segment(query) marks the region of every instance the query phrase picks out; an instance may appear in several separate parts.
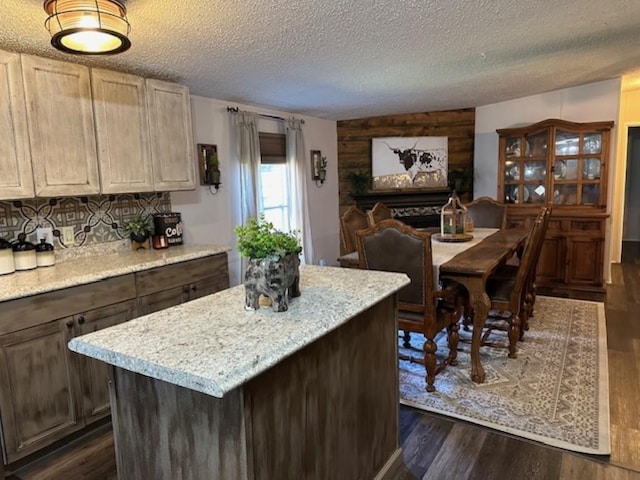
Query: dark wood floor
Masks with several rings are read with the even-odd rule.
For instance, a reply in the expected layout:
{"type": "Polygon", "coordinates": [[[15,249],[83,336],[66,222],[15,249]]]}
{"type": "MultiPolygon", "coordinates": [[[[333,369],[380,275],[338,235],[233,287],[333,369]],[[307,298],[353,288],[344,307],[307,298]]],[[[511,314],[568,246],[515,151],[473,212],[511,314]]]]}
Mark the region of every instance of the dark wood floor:
{"type": "MultiPolygon", "coordinates": [[[[640,249],[632,252],[633,247],[624,251],[623,264],[613,266],[613,283],[607,287],[606,304],[610,382],[610,399],[612,450],[611,456],[591,456],[573,453],[539,444],[464,422],[402,406],[400,412],[401,440],[404,456],[404,465],[394,474],[397,480],[412,479],[524,479],[528,480],[549,479],[640,479],[640,249]]],[[[113,441],[109,429],[103,429],[86,438],[81,439],[71,448],[53,453],[38,463],[22,468],[9,478],[13,480],[107,480],[116,479],[113,441]]],[[[582,295],[586,299],[599,299],[582,295]]]]}

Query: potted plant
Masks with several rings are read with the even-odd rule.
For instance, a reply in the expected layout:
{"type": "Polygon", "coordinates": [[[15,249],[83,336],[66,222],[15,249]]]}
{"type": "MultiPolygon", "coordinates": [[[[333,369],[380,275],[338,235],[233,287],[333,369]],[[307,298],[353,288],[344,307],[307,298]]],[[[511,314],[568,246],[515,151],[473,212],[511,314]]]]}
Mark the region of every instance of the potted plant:
{"type": "Polygon", "coordinates": [[[267,222],[263,213],[258,219],[252,218],[248,220],[247,224],[236,226],[234,230],[237,236],[237,248],[242,257],[249,259],[245,275],[245,310],[255,310],[259,308],[259,296],[264,295],[271,299],[273,310],[279,312],[286,311],[288,307],[288,299],[300,296],[299,283],[299,254],[302,249],[296,232],[283,232],[276,229],[271,222],[267,222]]]}
{"type": "Polygon", "coordinates": [[[326,180],[326,176],[327,158],[325,157],[321,157],[321,159],[317,161],[316,168],[317,175],[316,179],[320,181],[322,183],[326,180]]]}
{"type": "Polygon", "coordinates": [[[352,194],[363,194],[368,192],[371,187],[372,183],[372,179],[371,175],[367,172],[361,170],[357,171],[351,171],[347,173],[346,178],[351,184],[352,188],[352,194]]]}
{"type": "Polygon", "coordinates": [[[123,222],[122,229],[124,233],[129,235],[132,240],[141,243],[147,240],[153,232],[153,226],[150,216],[144,216],[143,214],[139,214],[123,222]]]}
{"type": "Polygon", "coordinates": [[[453,169],[448,172],[448,185],[451,190],[455,190],[459,192],[468,190],[470,188],[473,177],[473,168],[459,168],[457,169],[453,169]]]}
{"type": "Polygon", "coordinates": [[[206,168],[207,184],[216,186],[217,188],[220,184],[221,174],[219,168],[219,162],[218,157],[216,152],[211,152],[206,158],[206,168]]]}

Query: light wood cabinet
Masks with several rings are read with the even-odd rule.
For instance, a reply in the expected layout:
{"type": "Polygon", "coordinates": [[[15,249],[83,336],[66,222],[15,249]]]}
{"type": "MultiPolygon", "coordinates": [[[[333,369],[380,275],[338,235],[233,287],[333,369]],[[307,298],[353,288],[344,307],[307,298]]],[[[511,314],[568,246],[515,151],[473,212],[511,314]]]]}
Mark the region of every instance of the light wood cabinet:
{"type": "Polygon", "coordinates": [[[155,191],[186,190],[195,189],[195,150],[193,144],[191,111],[189,91],[187,87],[180,85],[152,79],[146,79],[152,159],[153,164],[154,186],[155,191]]]}
{"type": "Polygon", "coordinates": [[[201,259],[193,260],[179,264],[165,266],[136,273],[136,286],[138,298],[138,311],[140,315],[152,313],[169,307],[223,290],[229,287],[229,280],[227,254],[223,253],[201,259]]]}
{"type": "Polygon", "coordinates": [[[100,190],[90,84],[89,69],[80,65],[26,55],[22,55],[22,63],[27,111],[28,129],[36,196],[48,197],[98,194],[100,190]]]}
{"type": "Polygon", "coordinates": [[[0,51],[0,131],[3,135],[0,135],[0,199],[30,198],[34,196],[34,189],[27,130],[26,112],[20,55],[18,54],[0,51]]]}
{"type": "Polygon", "coordinates": [[[99,69],[91,69],[91,82],[96,133],[98,161],[102,193],[125,193],[153,191],[153,182],[149,136],[145,81],[142,77],[99,69]]]}
{"type": "Polygon", "coordinates": [[[610,132],[614,122],[577,123],[554,119],[550,119],[529,126],[499,130],[498,198],[507,204],[508,226],[528,229],[543,205],[551,204],[553,208],[541,255],[538,261],[536,283],[540,286],[573,290],[604,291],[604,248],[606,225],[607,176],[610,147],[610,132]]]}

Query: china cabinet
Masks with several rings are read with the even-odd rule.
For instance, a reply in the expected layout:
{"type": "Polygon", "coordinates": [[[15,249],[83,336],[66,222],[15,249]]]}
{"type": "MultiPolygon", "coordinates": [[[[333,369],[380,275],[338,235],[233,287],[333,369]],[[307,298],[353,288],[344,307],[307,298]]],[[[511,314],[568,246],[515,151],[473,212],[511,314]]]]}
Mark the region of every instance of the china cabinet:
{"type": "Polygon", "coordinates": [[[536,283],[541,286],[564,287],[569,289],[602,291],[604,287],[603,276],[604,248],[606,225],[607,174],[610,146],[610,133],[614,122],[577,123],[554,119],[550,119],[529,126],[497,130],[499,138],[498,198],[507,205],[508,226],[528,228],[542,205],[552,204],[553,211],[537,270],[536,283]]]}
{"type": "Polygon", "coordinates": [[[187,190],[195,188],[195,164],[194,157],[195,153],[192,135],[192,123],[189,91],[187,87],[180,85],[152,79],[146,79],[146,85],[152,158],[153,163],[154,187],[156,191],[187,190]]]}
{"type": "Polygon", "coordinates": [[[0,92],[4,92],[0,96],[0,129],[3,133],[0,137],[0,198],[31,198],[34,194],[33,177],[31,167],[31,159],[28,142],[26,112],[20,55],[15,53],[0,51],[0,92]]]}
{"type": "Polygon", "coordinates": [[[124,193],[153,191],[153,184],[146,97],[145,78],[101,69],[91,69],[91,82],[101,184],[101,193],[124,193]]]}
{"type": "Polygon", "coordinates": [[[81,65],[26,55],[21,55],[27,112],[29,142],[35,185],[35,195],[47,197],[58,196],[89,195],[98,194],[100,190],[90,83],[89,68],[81,65]]]}

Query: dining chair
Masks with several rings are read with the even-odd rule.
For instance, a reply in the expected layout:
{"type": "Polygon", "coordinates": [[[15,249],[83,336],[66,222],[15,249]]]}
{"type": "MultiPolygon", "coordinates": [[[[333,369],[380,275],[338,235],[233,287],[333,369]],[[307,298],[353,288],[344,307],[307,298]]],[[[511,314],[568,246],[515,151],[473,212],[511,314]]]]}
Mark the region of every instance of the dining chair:
{"type": "Polygon", "coordinates": [[[522,339],[523,332],[528,326],[528,291],[533,273],[535,269],[548,224],[549,209],[545,206],[532,225],[518,267],[510,269],[511,274],[507,275],[502,271],[498,271],[487,279],[486,286],[486,291],[491,303],[490,310],[494,312],[488,318],[481,339],[481,345],[504,346],[497,342],[488,340],[493,330],[508,330],[508,357],[517,358],[517,342],[522,339]]]}
{"type": "Polygon", "coordinates": [[[372,209],[368,213],[369,225],[374,225],[379,222],[386,219],[393,219],[393,210],[381,202],[376,202],[372,209]]]}
{"type": "Polygon", "coordinates": [[[399,358],[423,364],[426,370],[426,391],[431,392],[435,391],[434,382],[436,375],[448,364],[457,365],[458,323],[464,307],[461,286],[450,284],[443,290],[436,289],[434,275],[431,245],[431,234],[419,231],[398,220],[385,219],[364,230],[356,231],[356,243],[361,269],[379,270],[405,273],[410,278],[411,283],[398,292],[398,328],[403,332],[404,346],[409,347],[410,332],[423,333],[425,340],[422,349],[424,353],[421,357],[399,354],[399,358]],[[436,356],[437,346],[434,340],[437,333],[446,328],[449,353],[439,364],[436,356]]]}
{"type": "Polygon", "coordinates": [[[340,227],[344,250],[346,254],[356,251],[355,232],[361,229],[366,229],[369,225],[369,220],[367,214],[355,206],[351,205],[344,213],[340,219],[340,227]]]}
{"type": "Polygon", "coordinates": [[[506,228],[506,205],[498,202],[487,196],[482,196],[466,204],[467,212],[468,217],[473,221],[473,226],[480,228],[498,228],[502,229],[506,228]]]}

